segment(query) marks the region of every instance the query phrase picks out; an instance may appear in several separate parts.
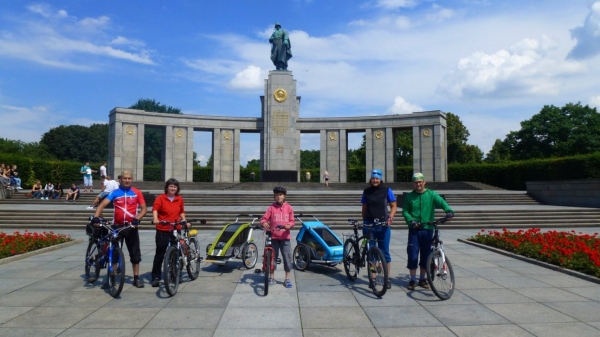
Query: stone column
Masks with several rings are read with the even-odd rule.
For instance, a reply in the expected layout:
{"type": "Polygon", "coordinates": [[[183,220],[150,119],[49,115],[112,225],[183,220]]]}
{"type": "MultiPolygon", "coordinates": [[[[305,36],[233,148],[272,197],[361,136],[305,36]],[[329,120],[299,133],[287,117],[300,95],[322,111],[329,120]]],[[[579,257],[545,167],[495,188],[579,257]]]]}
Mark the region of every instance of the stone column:
{"type": "Polygon", "coordinates": [[[268,78],[265,82],[265,95],[263,99],[263,114],[264,128],[261,141],[263,145],[261,155],[261,181],[298,181],[299,175],[299,150],[300,134],[295,126],[298,118],[300,98],[296,96],[296,83],[290,71],[270,71],[268,78]]]}
{"type": "Polygon", "coordinates": [[[240,134],[239,130],[227,129],[218,129],[219,133],[215,128],[214,146],[213,150],[213,178],[214,182],[232,182],[236,181],[236,171],[235,167],[237,166],[237,181],[239,181],[239,160],[240,155],[239,150],[239,138],[240,134]],[[218,157],[221,165],[214,165],[217,160],[218,157]]]}
{"type": "Polygon", "coordinates": [[[340,146],[339,157],[339,183],[347,183],[347,148],[348,146],[347,131],[343,129],[339,129],[339,142],[340,146]]]}
{"type": "Polygon", "coordinates": [[[368,128],[365,132],[365,153],[366,161],[365,159],[366,165],[366,182],[369,182],[370,178],[370,172],[373,168],[373,164],[372,160],[373,156],[373,130],[368,128]]]}
{"type": "Polygon", "coordinates": [[[320,137],[321,137],[320,144],[320,163],[321,177],[327,170],[329,174],[329,182],[346,182],[347,171],[346,164],[346,148],[347,146],[346,131],[338,129],[331,129],[329,130],[321,130],[320,137]]]}
{"type": "Polygon", "coordinates": [[[392,128],[385,128],[385,163],[383,168],[382,166],[382,171],[384,174],[384,182],[396,182],[396,161],[395,150],[396,146],[395,141],[395,136],[394,132],[392,128]]]}
{"type": "Polygon", "coordinates": [[[189,164],[193,164],[193,152],[190,157],[190,149],[193,149],[193,144],[189,143],[189,127],[169,126],[170,132],[167,132],[171,135],[172,147],[171,149],[172,153],[171,159],[172,167],[170,176],[164,177],[167,179],[174,178],[180,181],[192,181],[188,179],[189,164]]]}
{"type": "Polygon", "coordinates": [[[163,146],[162,153],[163,157],[162,174],[162,180],[165,181],[173,177],[173,160],[174,138],[174,131],[172,126],[168,126],[164,128],[163,146]]]}
{"type": "Polygon", "coordinates": [[[107,173],[115,180],[122,170],[122,149],[123,133],[122,122],[115,121],[114,115],[111,115],[109,119],[110,120],[109,131],[109,145],[108,164],[107,173]]]}
{"type": "Polygon", "coordinates": [[[445,146],[446,142],[446,128],[440,125],[432,125],[430,126],[419,126],[413,127],[413,142],[414,152],[413,150],[414,171],[423,173],[427,181],[433,181],[442,182],[447,181],[446,162],[445,146]]]}
{"type": "Polygon", "coordinates": [[[188,127],[187,130],[187,156],[188,160],[186,162],[186,179],[185,181],[189,182],[193,182],[193,169],[195,164],[193,160],[194,132],[194,128],[192,127],[188,127]]]}
{"type": "MultiPolygon", "coordinates": [[[[121,132],[122,141],[120,145],[121,149],[121,165],[120,169],[115,165],[116,172],[114,172],[116,176],[120,175],[123,170],[128,170],[132,172],[135,180],[139,181],[143,180],[143,166],[144,160],[143,156],[144,142],[144,125],[142,124],[122,123],[122,134],[121,132]]],[[[119,143],[115,143],[115,152],[118,152],[119,143]]],[[[118,162],[118,157],[115,157],[115,162],[118,162]]]]}

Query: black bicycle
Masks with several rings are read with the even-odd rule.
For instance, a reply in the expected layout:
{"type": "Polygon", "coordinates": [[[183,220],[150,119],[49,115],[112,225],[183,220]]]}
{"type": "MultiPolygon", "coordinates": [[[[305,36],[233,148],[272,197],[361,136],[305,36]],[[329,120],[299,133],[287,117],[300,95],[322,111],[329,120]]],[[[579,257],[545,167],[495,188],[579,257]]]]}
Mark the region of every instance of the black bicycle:
{"type": "MultiPolygon", "coordinates": [[[[427,280],[432,290],[437,297],[443,300],[447,300],[452,296],[455,286],[455,279],[451,263],[448,257],[443,250],[443,242],[440,237],[438,226],[438,224],[444,224],[448,219],[446,218],[441,218],[433,222],[426,223],[434,227],[434,233],[432,241],[431,251],[427,258],[426,263],[427,268],[426,272],[427,276],[427,280]]],[[[417,227],[423,227],[423,224],[418,224],[417,227]]]]}
{"type": "Polygon", "coordinates": [[[389,281],[387,263],[381,250],[375,245],[370,244],[375,240],[373,232],[373,228],[387,225],[386,222],[380,222],[376,218],[373,225],[368,225],[353,219],[348,219],[348,223],[353,227],[353,234],[345,241],[344,246],[343,264],[347,276],[351,281],[355,281],[359,273],[360,268],[366,267],[368,261],[369,273],[369,285],[375,295],[381,297],[386,293],[389,281]],[[359,236],[358,230],[364,228],[369,228],[368,235],[359,236]]]}
{"type": "MultiPolygon", "coordinates": [[[[171,225],[173,236],[170,241],[166,250],[163,265],[163,277],[165,289],[170,296],[174,296],[177,292],[184,266],[187,270],[188,275],[191,280],[195,280],[199,275],[201,261],[203,260],[200,253],[199,246],[196,236],[198,230],[189,230],[185,223],[180,222],[172,222],[161,221],[162,224],[171,225]]],[[[197,222],[195,219],[186,221],[190,223],[197,222]]]]}
{"type": "Polygon", "coordinates": [[[92,284],[98,279],[101,269],[106,268],[110,295],[116,298],[120,295],[124,285],[126,265],[122,248],[124,236],[132,227],[132,223],[127,223],[123,226],[112,226],[110,221],[100,218],[100,223],[96,226],[90,222],[86,228],[86,233],[90,236],[85,259],[85,274],[88,282],[92,284]]]}

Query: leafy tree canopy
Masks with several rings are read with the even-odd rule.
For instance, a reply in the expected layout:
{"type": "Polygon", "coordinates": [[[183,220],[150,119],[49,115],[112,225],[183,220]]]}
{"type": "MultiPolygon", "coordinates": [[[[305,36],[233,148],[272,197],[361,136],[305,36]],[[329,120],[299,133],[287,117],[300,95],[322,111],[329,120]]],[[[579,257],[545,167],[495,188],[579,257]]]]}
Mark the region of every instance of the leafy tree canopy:
{"type": "Polygon", "coordinates": [[[482,161],[483,153],[477,146],[467,144],[468,138],[470,134],[468,130],[457,115],[450,112],[446,113],[447,133],[447,159],[449,164],[456,163],[464,164],[465,163],[477,163],[482,161]]]}
{"type": "Polygon", "coordinates": [[[40,142],[40,146],[45,149],[53,157],[60,160],[69,160],[81,162],[100,162],[106,160],[108,152],[108,124],[93,124],[89,127],[78,125],[71,125],[67,126],[63,125],[53,128],[43,134],[40,142]]]}
{"type": "Polygon", "coordinates": [[[562,157],[596,152],[600,147],[600,115],[595,108],[591,108],[587,105],[583,106],[579,102],[575,104],[569,103],[562,107],[551,105],[544,106],[538,114],[534,115],[531,119],[521,122],[521,130],[510,132],[501,143],[496,142],[488,155],[490,161],[509,160],[523,160],[537,158],[562,157]]]}

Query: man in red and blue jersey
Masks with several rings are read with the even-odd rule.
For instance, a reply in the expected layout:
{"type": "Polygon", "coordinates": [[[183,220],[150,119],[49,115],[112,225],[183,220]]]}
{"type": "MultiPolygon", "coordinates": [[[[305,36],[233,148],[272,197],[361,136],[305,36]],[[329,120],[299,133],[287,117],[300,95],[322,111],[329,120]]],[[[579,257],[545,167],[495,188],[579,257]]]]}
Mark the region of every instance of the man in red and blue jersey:
{"type": "MultiPolygon", "coordinates": [[[[111,202],[113,202],[114,210],[113,224],[116,226],[122,226],[129,222],[134,226],[125,236],[125,241],[130,257],[134,276],[133,285],[138,288],[143,288],[144,284],[139,277],[139,264],[141,260],[140,242],[139,238],[138,227],[141,219],[146,215],[147,211],[146,202],[141,192],[137,189],[132,187],[133,177],[131,171],[123,171],[120,177],[120,184],[119,188],[112,191],[98,206],[95,213],[92,222],[96,223],[100,223],[100,216],[104,208],[111,202]],[[138,206],[140,210],[138,213],[138,206]]],[[[106,283],[103,288],[109,285],[106,283]]]]}

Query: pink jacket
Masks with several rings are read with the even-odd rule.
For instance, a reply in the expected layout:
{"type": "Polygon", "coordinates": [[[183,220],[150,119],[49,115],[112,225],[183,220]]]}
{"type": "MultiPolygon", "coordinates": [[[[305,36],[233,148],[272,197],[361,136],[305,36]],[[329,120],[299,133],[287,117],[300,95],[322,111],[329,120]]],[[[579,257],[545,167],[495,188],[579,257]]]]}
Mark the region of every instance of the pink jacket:
{"type": "Polygon", "coordinates": [[[293,227],[295,223],[294,220],[294,213],[292,207],[286,202],[282,205],[275,202],[269,207],[261,219],[261,223],[269,223],[272,230],[272,240],[290,240],[291,238],[290,230],[284,230],[286,229],[278,230],[276,228],[277,225],[281,225],[285,226],[288,225],[293,227]]]}

